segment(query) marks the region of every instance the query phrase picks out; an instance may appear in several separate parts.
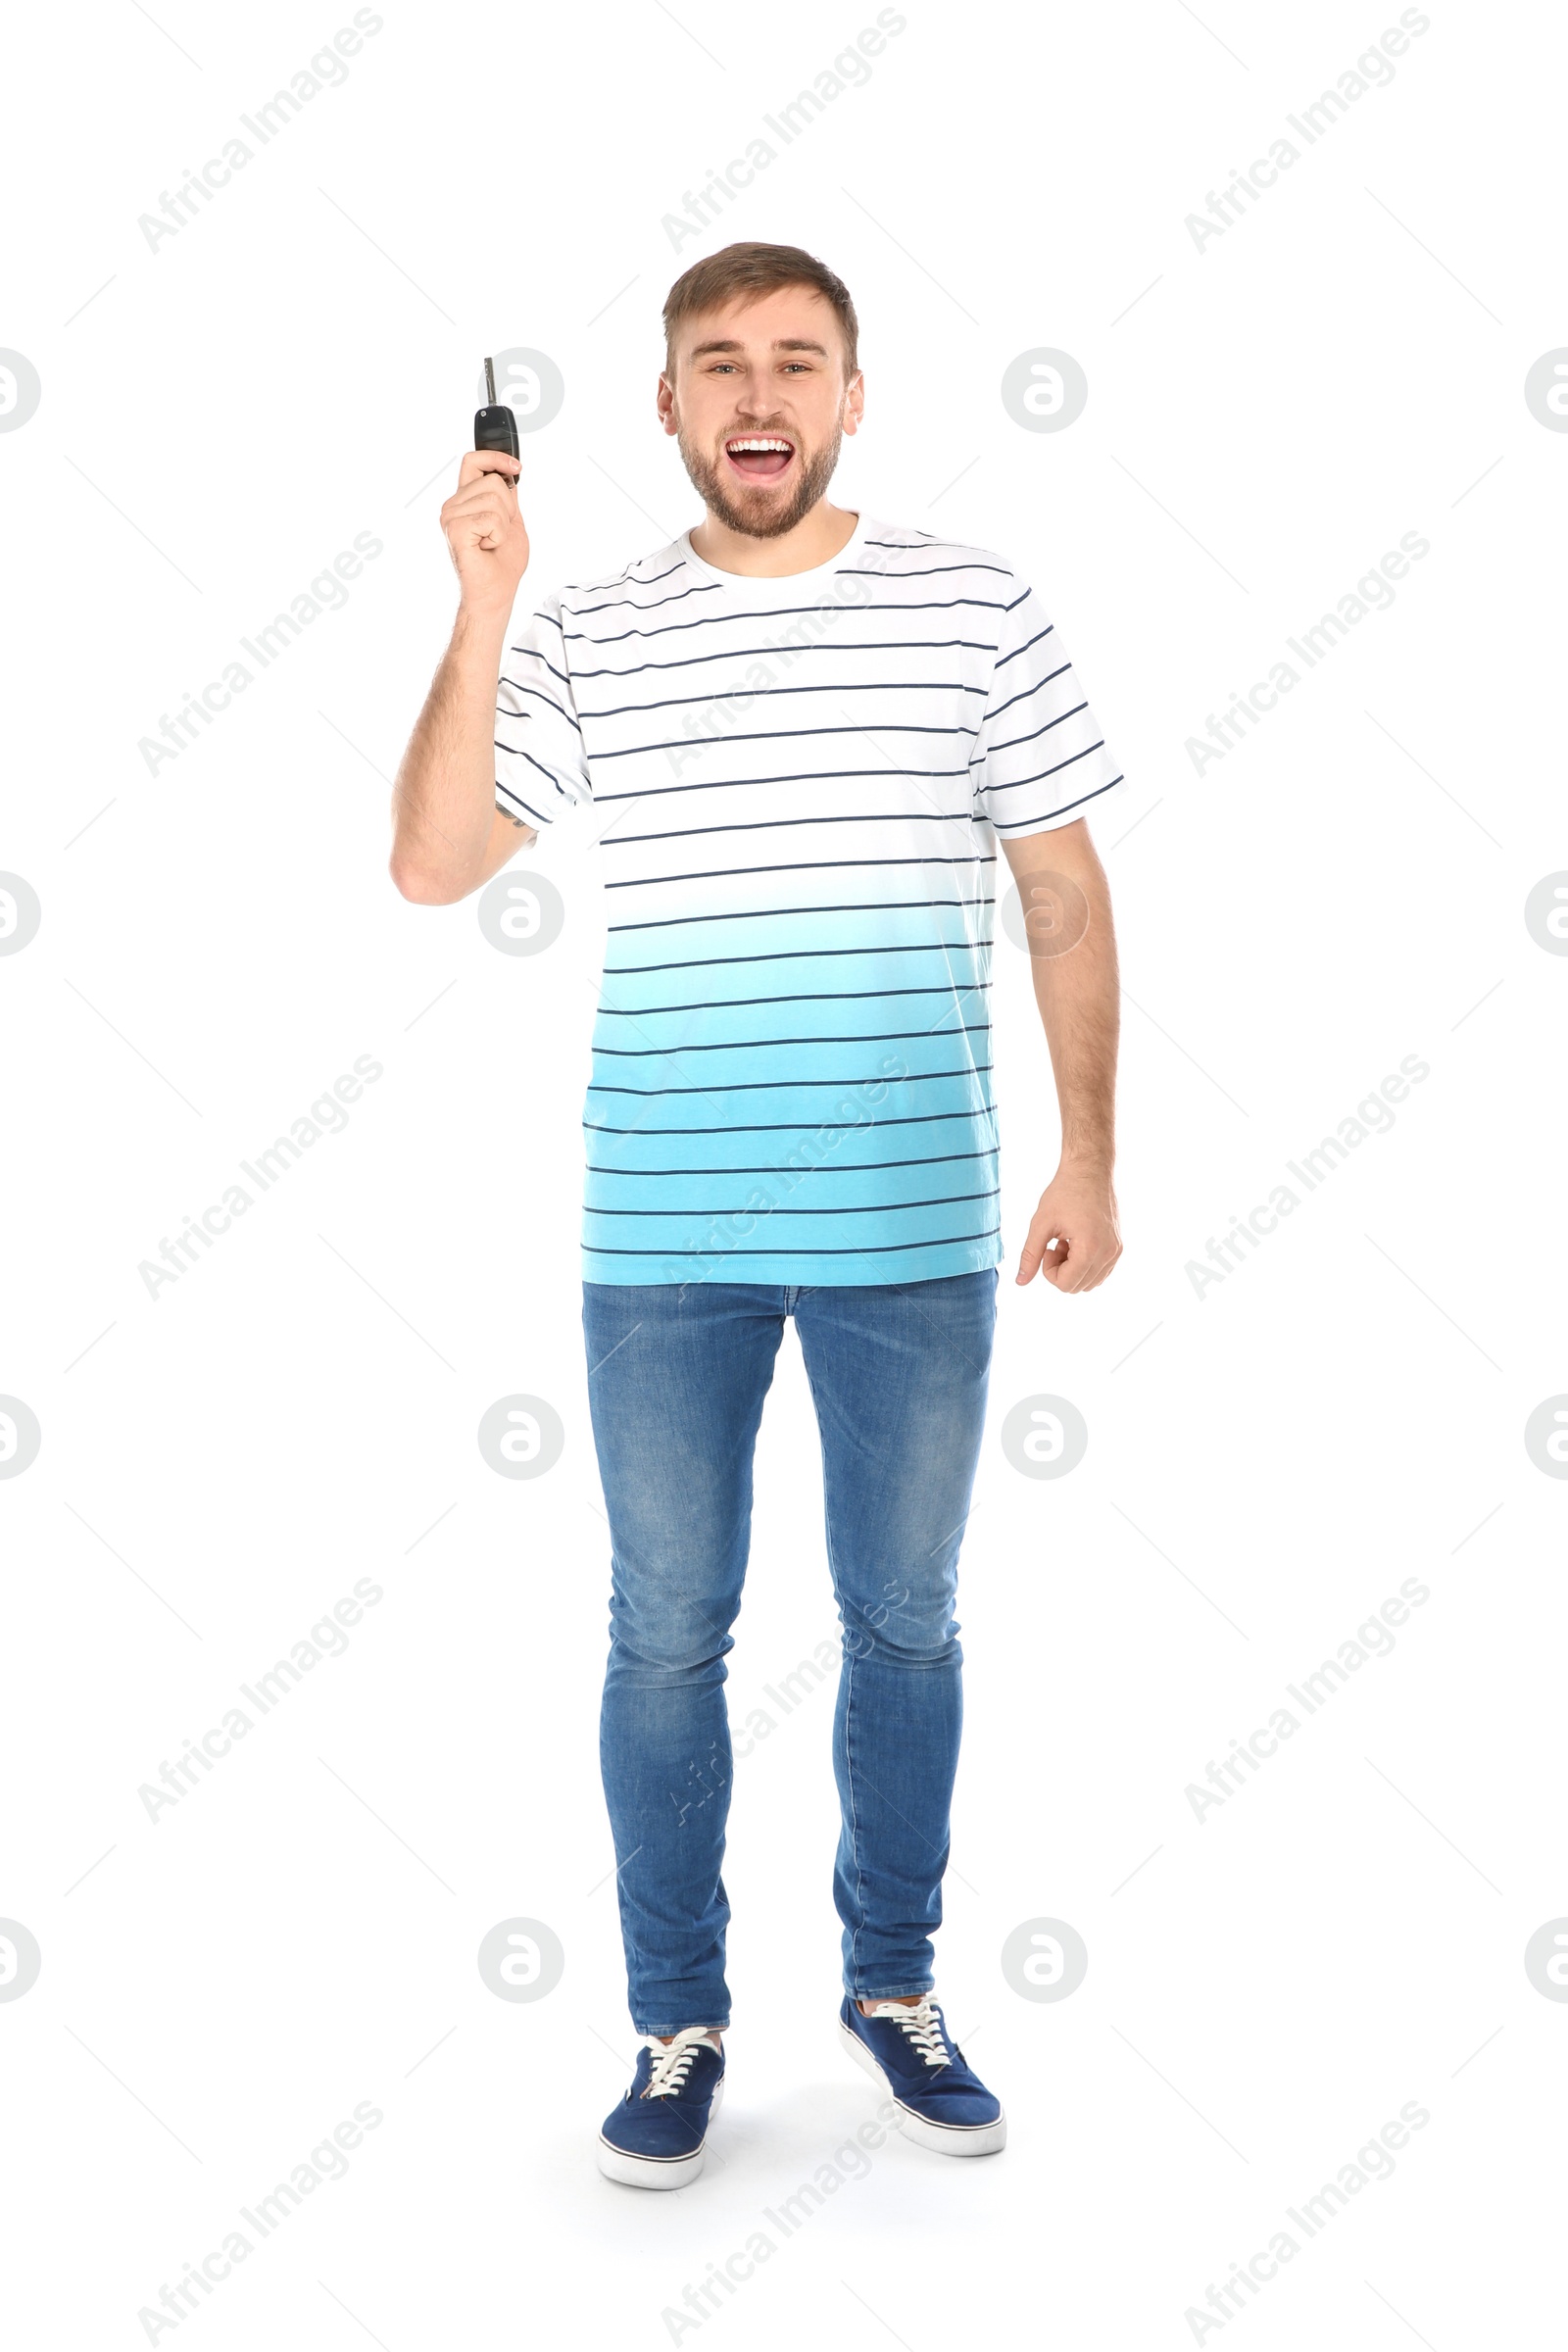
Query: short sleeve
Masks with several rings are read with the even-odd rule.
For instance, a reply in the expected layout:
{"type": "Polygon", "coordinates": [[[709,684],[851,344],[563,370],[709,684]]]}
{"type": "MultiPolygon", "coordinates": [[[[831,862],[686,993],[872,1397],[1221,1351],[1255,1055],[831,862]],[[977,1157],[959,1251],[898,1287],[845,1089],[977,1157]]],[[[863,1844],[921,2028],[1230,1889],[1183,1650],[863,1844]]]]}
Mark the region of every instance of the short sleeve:
{"type": "Polygon", "coordinates": [[[1057,632],[1030,588],[1014,580],[1009,590],[988,698],[971,763],[977,813],[986,815],[999,835],[1007,837],[1054,829],[1093,813],[1124,780],[1104,742],[1057,632]]]}
{"type": "Polygon", "coordinates": [[[520,625],[510,626],[498,688],[495,736],[496,805],[503,812],[535,826],[552,824],[567,808],[590,804],[592,793],[567,663],[559,600],[550,597],[520,625]]]}

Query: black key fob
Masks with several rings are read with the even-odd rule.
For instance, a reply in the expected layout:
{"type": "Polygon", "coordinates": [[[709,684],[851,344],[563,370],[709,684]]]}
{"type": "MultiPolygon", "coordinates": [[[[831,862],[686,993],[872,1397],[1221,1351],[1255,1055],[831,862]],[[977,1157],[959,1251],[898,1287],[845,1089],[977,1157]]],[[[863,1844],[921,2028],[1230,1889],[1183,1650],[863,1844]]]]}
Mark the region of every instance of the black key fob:
{"type": "Polygon", "coordinates": [[[512,407],[496,403],[493,360],[487,357],[484,366],[488,403],[477,411],[474,420],[474,449],[504,452],[515,459],[519,457],[519,444],[515,416],[512,407]]]}

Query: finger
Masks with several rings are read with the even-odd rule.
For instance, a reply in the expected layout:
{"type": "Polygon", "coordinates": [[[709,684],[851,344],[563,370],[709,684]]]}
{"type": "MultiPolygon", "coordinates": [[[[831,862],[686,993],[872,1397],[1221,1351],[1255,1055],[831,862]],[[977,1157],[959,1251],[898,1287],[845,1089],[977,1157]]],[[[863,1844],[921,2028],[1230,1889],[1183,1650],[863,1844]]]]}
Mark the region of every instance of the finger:
{"type": "Polygon", "coordinates": [[[1037,1273],[1043,1273],[1048,1280],[1054,1280],[1053,1268],[1060,1261],[1063,1246],[1050,1237],[1048,1227],[1044,1233],[1034,1232],[1027,1238],[1020,1254],[1017,1278],[1019,1285],[1026,1285],[1034,1279],[1037,1273]]]}
{"type": "Polygon", "coordinates": [[[464,488],[487,474],[502,476],[515,487],[520,471],[520,462],[506,452],[489,450],[474,450],[464,454],[460,467],[459,488],[464,488]]]}
{"type": "Polygon", "coordinates": [[[1091,1287],[1099,1287],[1106,1281],[1118,1262],[1123,1251],[1119,1243],[1097,1266],[1091,1287]]]}
{"type": "Polygon", "coordinates": [[[1108,1252],[1102,1250],[1092,1256],[1085,1258],[1072,1277],[1064,1287],[1075,1294],[1088,1292],[1101,1286],[1106,1278],[1120,1251],[1108,1252]]]}
{"type": "Polygon", "coordinates": [[[496,510],[492,503],[443,518],[443,528],[450,539],[466,541],[472,538],[492,538],[505,535],[515,527],[514,519],[496,510]]]}
{"type": "Polygon", "coordinates": [[[1054,1243],[1048,1254],[1047,1277],[1062,1295],[1075,1295],[1093,1287],[1100,1278],[1100,1257],[1084,1243],[1062,1238],[1054,1243]]]}
{"type": "Polygon", "coordinates": [[[458,516],[477,513],[487,513],[512,519],[517,513],[514,501],[506,499],[503,493],[486,483],[456,493],[441,510],[444,516],[458,516]]]}
{"type": "Polygon", "coordinates": [[[1039,1270],[1046,1251],[1047,1236],[1032,1228],[1021,1250],[1016,1278],[1020,1285],[1031,1282],[1039,1270]]]}

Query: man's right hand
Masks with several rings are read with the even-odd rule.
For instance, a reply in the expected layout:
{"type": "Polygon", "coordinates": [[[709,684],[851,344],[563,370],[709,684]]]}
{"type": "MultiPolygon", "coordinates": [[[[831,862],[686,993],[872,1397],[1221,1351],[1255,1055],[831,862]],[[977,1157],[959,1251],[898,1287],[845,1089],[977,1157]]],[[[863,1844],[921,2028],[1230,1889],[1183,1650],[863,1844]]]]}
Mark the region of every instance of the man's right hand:
{"type": "Polygon", "coordinates": [[[530,550],[515,497],[516,459],[502,451],[471,451],[463,458],[458,487],[441,511],[441,521],[462,593],[452,637],[407,747],[393,788],[392,880],[404,897],[416,903],[450,905],[484,884],[534,833],[501,813],[494,803],[497,684],[511,612],[530,550]]]}
{"type": "Polygon", "coordinates": [[[516,499],[517,460],[501,451],[470,451],[463,457],[458,489],[441,509],[440,520],[459,580],[463,605],[476,614],[508,616],[529,559],[529,543],[516,499]]]}

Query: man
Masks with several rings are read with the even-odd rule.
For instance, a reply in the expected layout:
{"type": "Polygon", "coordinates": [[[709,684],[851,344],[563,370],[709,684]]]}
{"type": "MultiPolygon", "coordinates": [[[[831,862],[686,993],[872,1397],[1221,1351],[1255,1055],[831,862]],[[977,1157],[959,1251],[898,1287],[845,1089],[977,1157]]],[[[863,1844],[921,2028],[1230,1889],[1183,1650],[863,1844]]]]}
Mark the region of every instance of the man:
{"type": "Polygon", "coordinates": [[[785,1319],[795,1317],[821,1433],[829,1558],[844,1634],[833,1753],[844,1817],[833,1888],[843,1931],[845,2048],[890,2094],[906,2134],[942,2153],[984,2154],[1004,2144],[1004,2116],[947,2031],[931,1975],[961,1716],[955,1573],[981,1437],[1002,1245],[987,1001],[999,839],[1019,887],[1061,1110],[1062,1161],[1032,1217],[1015,1277],[1077,1293],[1100,1284],[1120,1254],[1111,1179],[1117,992],[1108,895],[1084,820],[1120,783],[1051,620],[998,557],[833,507],[823,495],[864,407],[854,304],[836,275],[799,249],[742,243],[694,265],[669,292],[658,411],[707,510],[695,529],[612,577],[540,598],[520,627],[508,624],[529,554],[510,456],[471,453],[441,517],[461,588],[455,630],[397,778],[392,876],[407,899],[444,905],[469,895],[568,810],[597,810],[610,923],[585,1116],[584,1315],[592,1420],[612,1538],[612,1596],[601,1743],[633,2021],[643,2041],[632,2085],[600,2133],[600,2169],[618,2181],[674,2188],[696,2177],[724,2078],[726,1897],[720,1873],[731,1768],[723,1688],[748,1553],[755,1440],[785,1319]]]}

